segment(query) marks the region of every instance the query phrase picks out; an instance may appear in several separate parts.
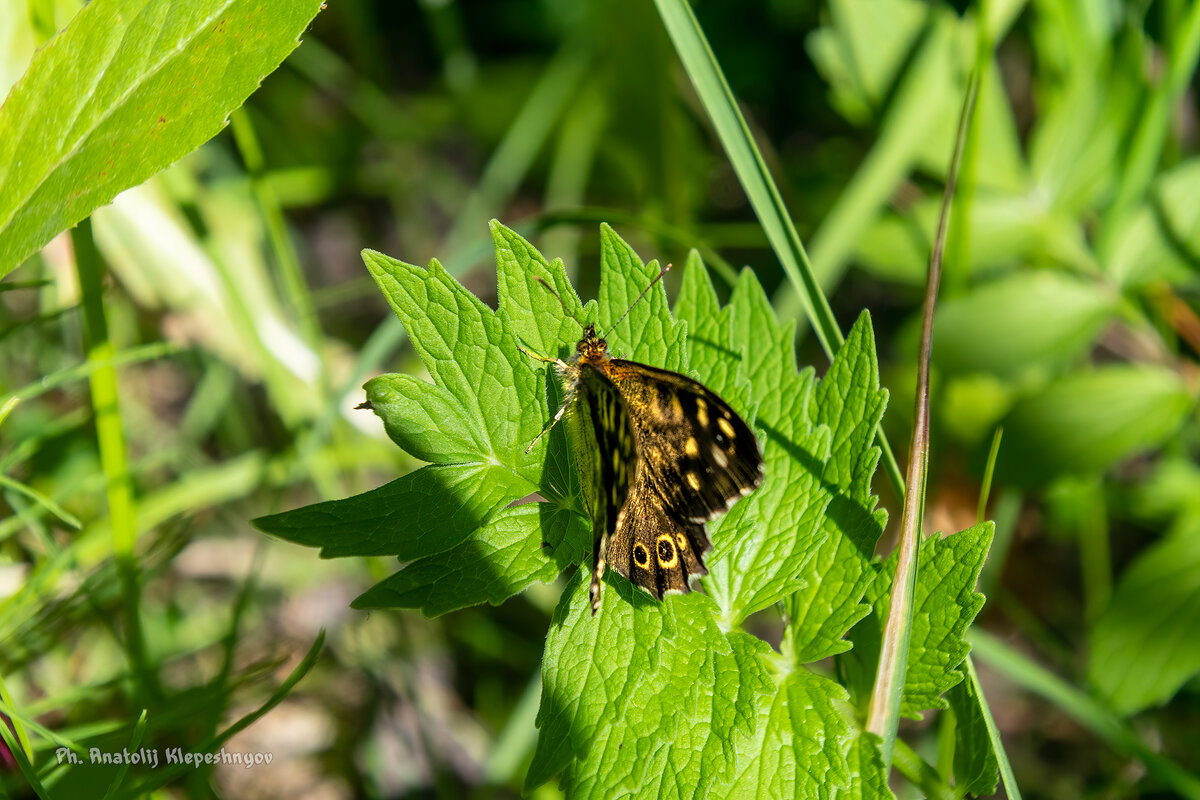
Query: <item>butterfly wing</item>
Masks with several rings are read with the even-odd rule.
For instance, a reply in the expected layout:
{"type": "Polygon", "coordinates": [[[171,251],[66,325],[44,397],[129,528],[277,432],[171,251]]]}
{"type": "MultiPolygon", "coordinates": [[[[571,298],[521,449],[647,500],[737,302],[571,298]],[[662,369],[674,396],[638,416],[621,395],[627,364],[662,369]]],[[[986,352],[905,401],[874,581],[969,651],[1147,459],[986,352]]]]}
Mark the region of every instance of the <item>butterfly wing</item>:
{"type": "Polygon", "coordinates": [[[643,470],[635,480],[625,506],[618,516],[615,531],[608,545],[608,561],[618,572],[659,599],[667,592],[689,592],[691,577],[708,574],[702,560],[703,553],[711,546],[702,524],[673,518],[643,470]]]}
{"type": "Polygon", "coordinates": [[[711,390],[683,375],[633,362],[615,359],[605,363],[606,375],[627,405],[640,411],[632,416],[643,470],[675,517],[699,524],[728,509],[733,502],[754,490],[762,482],[762,457],[754,434],[736,412],[711,390]]]}
{"type": "MultiPolygon", "coordinates": [[[[630,483],[638,471],[639,460],[634,428],[619,392],[601,371],[589,364],[580,364],[578,370],[573,416],[578,427],[574,439],[578,447],[580,472],[592,480],[584,479],[585,497],[593,523],[593,574],[590,589],[592,613],[596,613],[600,604],[600,581],[613,548],[610,541],[613,533],[620,525],[629,494],[630,483]]],[[[628,570],[618,568],[628,578],[628,570]]]]}

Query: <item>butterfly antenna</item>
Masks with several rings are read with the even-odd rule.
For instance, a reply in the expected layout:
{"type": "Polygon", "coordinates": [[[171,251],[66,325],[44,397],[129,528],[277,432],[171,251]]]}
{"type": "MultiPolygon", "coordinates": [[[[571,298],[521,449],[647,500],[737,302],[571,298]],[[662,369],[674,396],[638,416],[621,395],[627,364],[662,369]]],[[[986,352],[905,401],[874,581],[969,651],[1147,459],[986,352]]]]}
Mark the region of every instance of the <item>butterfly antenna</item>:
{"type": "Polygon", "coordinates": [[[545,280],[539,276],[535,276],[536,280],[543,285],[544,288],[558,300],[566,315],[572,319],[583,328],[585,326],[571,310],[567,306],[564,300],[554,288],[545,280]]]}
{"type": "Polygon", "coordinates": [[[654,278],[634,301],[624,313],[608,330],[603,337],[607,338],[612,332],[629,314],[632,310],[646,295],[667,273],[671,269],[672,265],[668,263],[662,269],[658,275],[654,278]]]}

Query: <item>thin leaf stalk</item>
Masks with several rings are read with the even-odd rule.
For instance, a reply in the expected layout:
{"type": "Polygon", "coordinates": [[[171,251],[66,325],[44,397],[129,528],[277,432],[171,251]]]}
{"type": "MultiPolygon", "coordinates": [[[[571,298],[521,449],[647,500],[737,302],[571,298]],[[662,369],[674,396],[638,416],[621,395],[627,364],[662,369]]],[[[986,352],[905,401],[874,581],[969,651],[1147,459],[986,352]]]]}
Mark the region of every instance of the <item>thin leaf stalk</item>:
{"type": "Polygon", "coordinates": [[[914,590],[918,568],[918,556],[928,462],[929,434],[929,389],[934,317],[951,208],[978,86],[978,72],[972,72],[959,120],[955,146],[947,179],[937,231],[931,256],[923,312],[913,429],[908,467],[905,479],[906,490],[898,546],[898,561],[892,587],[890,609],[883,636],[876,679],[868,709],[866,730],[881,737],[881,753],[885,764],[890,764],[894,747],[905,678],[912,623],[914,590]]]}

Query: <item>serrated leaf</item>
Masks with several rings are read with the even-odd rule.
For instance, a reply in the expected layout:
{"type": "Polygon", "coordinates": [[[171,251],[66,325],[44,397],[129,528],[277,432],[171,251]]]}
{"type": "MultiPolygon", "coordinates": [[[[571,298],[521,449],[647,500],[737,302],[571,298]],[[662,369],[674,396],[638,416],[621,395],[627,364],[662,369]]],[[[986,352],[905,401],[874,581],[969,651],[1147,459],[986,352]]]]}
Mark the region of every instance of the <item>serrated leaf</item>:
{"type": "Polygon", "coordinates": [[[981,796],[994,795],[999,779],[999,768],[981,705],[981,700],[971,680],[964,680],[947,691],[946,698],[954,713],[955,725],[954,773],[955,784],[969,793],[981,796]]]}
{"type": "Polygon", "coordinates": [[[1200,519],[1186,516],[1176,530],[1138,556],[1119,580],[1108,606],[1095,625],[1089,656],[1089,679],[1121,714],[1130,714],[1167,701],[1188,680],[1200,672],[1200,641],[1195,634],[1200,624],[1200,519]]]}
{"type": "Polygon", "coordinates": [[[887,800],[895,797],[888,784],[888,771],[883,763],[878,744],[878,738],[866,732],[860,732],[854,740],[847,757],[850,779],[846,787],[839,788],[832,796],[837,800],[887,800]]]}
{"type": "MultiPolygon", "coordinates": [[[[560,773],[571,796],[741,796],[778,795],[829,797],[850,781],[849,755],[857,753],[856,770],[872,763],[858,748],[840,686],[781,660],[767,644],[736,629],[737,621],[795,591],[804,567],[828,533],[821,525],[831,498],[843,496],[878,528],[869,484],[879,455],[870,444],[885,395],[880,392],[868,320],[859,322],[821,397],[823,424],[815,424],[813,371],[796,372],[791,326],[779,325],[752,273],[742,274],[729,307],[722,309],[697,257],[690,257],[677,321],[670,316],[661,285],[634,302],[659,274],[608,228],[602,228],[602,303],[583,308],[561,270],[513,232],[495,223],[500,309],[490,311],[433,262],[428,271],[369,252],[364,258],[401,319],[433,382],[394,376],[373,379],[367,392],[394,440],[414,454],[438,461],[368,495],[290,512],[259,522],[281,536],[325,547],[324,555],[397,551],[408,564],[355,601],[358,607],[414,607],[432,615],[480,602],[499,603],[535,580],[549,580],[568,563],[587,562],[589,524],[577,511],[579,486],[559,427],[527,455],[523,452],[560,401],[554,370],[518,350],[518,340],[549,355],[566,354],[579,333],[577,319],[610,322],[629,312],[611,334],[610,349],[652,365],[687,371],[684,333],[690,321],[696,333],[694,375],[724,395],[760,430],[768,467],[765,486],[711,526],[717,547],[710,559],[709,595],[693,594],[656,601],[610,570],[599,615],[589,614],[586,566],[575,570],[552,622],[544,661],[539,743],[526,782],[532,787],[560,773]],[[511,506],[513,500],[537,490],[548,502],[511,506]],[[762,399],[764,411],[754,422],[751,394],[762,399]]],[[[868,549],[878,532],[841,524],[833,529],[855,548],[868,549]]]]}
{"type": "Polygon", "coordinates": [[[550,582],[568,565],[582,561],[588,553],[584,547],[571,547],[570,542],[584,542],[591,534],[580,515],[547,503],[528,503],[501,511],[453,548],[415,561],[370,589],[352,603],[354,608],[417,608],[430,617],[486,602],[495,605],[522,591],[535,581],[550,582]],[[546,547],[555,556],[553,561],[546,559],[546,547]],[[567,526],[574,526],[573,536],[568,537],[567,526]]]}
{"type": "Polygon", "coordinates": [[[166,0],[94,0],[84,6],[68,26],[36,53],[32,62],[0,108],[0,276],[4,276],[32,252],[123,190],[141,183],[215,135],[226,125],[229,113],[238,107],[298,44],[298,37],[322,6],[321,0],[199,0],[183,3],[166,0]]]}
{"type": "MultiPolygon", "coordinates": [[[[413,606],[431,615],[482,602],[498,603],[537,580],[549,581],[566,566],[581,559],[588,534],[574,507],[572,477],[561,432],[546,438],[526,454],[548,416],[544,406],[530,399],[546,396],[546,377],[519,348],[508,314],[493,312],[449,276],[436,261],[426,270],[367,251],[363,257],[409,334],[434,383],[405,376],[380,376],[367,383],[367,395],[393,440],[417,457],[434,462],[379,489],[358,496],[300,509],[255,521],[263,530],[299,543],[322,547],[325,556],[390,554],[411,563],[355,601],[360,607],[413,606]],[[505,510],[506,505],[539,491],[550,502],[505,510]]],[[[498,242],[514,243],[512,232],[498,231],[498,242]]]]}
{"type": "MultiPolygon", "coordinates": [[[[524,344],[540,355],[564,358],[569,355],[581,333],[580,323],[589,319],[574,289],[566,278],[561,261],[556,260],[552,265],[531,245],[516,233],[493,220],[490,224],[496,252],[499,308],[509,316],[517,336],[524,344]],[[558,297],[540,283],[539,279],[546,281],[558,297]]],[[[593,304],[590,317],[594,319],[595,309],[593,304]]]]}
{"type": "Polygon", "coordinates": [[[737,775],[729,786],[719,788],[714,796],[737,798],[834,798],[850,787],[850,768],[847,759],[854,735],[839,704],[846,698],[845,690],[828,679],[801,668],[785,675],[774,695],[763,706],[758,733],[752,740],[740,746],[737,775]]]}
{"type": "Polygon", "coordinates": [[[455,548],[509,502],[532,492],[536,488],[502,466],[477,463],[427,465],[379,488],[350,498],[320,503],[257,519],[253,522],[265,532],[299,544],[320,547],[322,557],[394,555],[404,562],[455,548]]]}
{"type": "Polygon", "coordinates": [[[736,505],[721,523],[722,537],[715,538],[706,585],[734,623],[778,601],[797,589],[797,576],[826,536],[820,526],[830,497],[820,486],[820,475],[829,456],[830,431],[812,424],[810,414],[814,384],[812,368],[797,373],[793,346],[794,326],[779,324],[754,274],[746,270],[739,278],[730,301],[734,341],[755,343],[746,349],[742,369],[760,403],[755,426],[763,431],[764,483],[752,496],[736,505]]]}
{"type": "Polygon", "coordinates": [[[800,662],[813,662],[844,651],[851,645],[842,638],[871,608],[860,601],[876,573],[871,566],[875,545],[886,524],[887,512],[876,507],[877,499],[871,495],[871,482],[881,453],[872,443],[886,404],[887,392],[880,389],[874,339],[869,316],[865,311],[854,324],[841,350],[816,388],[814,405],[817,422],[832,430],[831,455],[825,464],[820,489],[830,497],[820,526],[824,535],[815,554],[799,575],[799,586],[786,603],[790,621],[787,632],[793,657],[800,662]]]}
{"type": "Polygon", "coordinates": [[[773,687],[760,660],[765,646],[740,633],[723,634],[717,623],[713,601],[702,594],[689,594],[661,604],[623,580],[609,582],[597,617],[590,616],[585,569],[576,571],[551,622],[543,671],[543,696],[537,722],[541,733],[525,785],[535,787],[562,770],[569,796],[608,798],[617,796],[706,797],[714,782],[732,775],[735,733],[752,736],[756,725],[755,700],[773,687]]]}
{"type": "Polygon", "coordinates": [[[367,398],[376,414],[383,420],[386,431],[393,442],[416,458],[433,463],[448,463],[478,460],[488,449],[485,432],[475,419],[465,411],[453,394],[442,388],[408,375],[386,374],[369,380],[364,386],[367,398]]]}
{"type": "Polygon", "coordinates": [[[435,259],[427,271],[372,251],[363,251],[363,260],[407,330],[410,339],[434,382],[461,403],[465,412],[480,426],[484,437],[481,459],[506,465],[536,486],[541,477],[545,442],[526,454],[525,449],[536,438],[546,417],[544,410],[526,399],[542,396],[539,381],[527,357],[519,351],[516,336],[505,316],[498,315],[453,279],[435,259]]]}
{"type": "Polygon", "coordinates": [[[704,384],[715,392],[745,419],[754,419],[750,384],[741,374],[745,343],[740,348],[733,343],[731,310],[728,306],[721,308],[708,272],[697,252],[691,251],[688,257],[681,286],[674,310],[675,317],[688,323],[688,360],[693,374],[704,375],[704,384]]]}
{"type": "MultiPolygon", "coordinates": [[[[984,597],[974,590],[995,530],[993,522],[985,522],[944,538],[938,535],[927,536],[920,543],[919,568],[913,603],[913,615],[901,716],[921,720],[921,711],[948,707],[941,695],[965,677],[959,668],[970,649],[964,633],[984,603],[984,597]]],[[[879,621],[886,620],[890,607],[890,594],[897,556],[894,552],[883,564],[879,578],[868,587],[867,598],[872,601],[875,625],[857,628],[855,632],[872,631],[878,637],[879,621]]],[[[855,657],[866,659],[873,650],[869,645],[858,651],[860,637],[855,635],[855,657]]],[[[861,665],[872,674],[876,665],[872,662],[861,665]]]]}
{"type": "Polygon", "coordinates": [[[615,341],[620,343],[619,357],[650,364],[674,371],[685,372],[687,361],[685,343],[686,325],[674,321],[670,314],[665,292],[661,280],[652,287],[643,299],[637,300],[659,273],[656,260],[645,265],[630,246],[606,223],[601,228],[601,271],[599,295],[601,328],[606,332],[615,324],[610,335],[610,345],[615,341]],[[622,314],[625,318],[617,324],[622,314]]]}

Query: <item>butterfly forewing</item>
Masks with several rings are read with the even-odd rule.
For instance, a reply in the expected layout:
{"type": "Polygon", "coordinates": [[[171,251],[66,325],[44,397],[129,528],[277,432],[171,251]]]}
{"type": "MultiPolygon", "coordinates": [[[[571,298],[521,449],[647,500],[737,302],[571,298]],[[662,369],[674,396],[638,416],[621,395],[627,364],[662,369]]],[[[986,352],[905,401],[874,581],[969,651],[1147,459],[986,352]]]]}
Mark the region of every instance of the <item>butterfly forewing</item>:
{"type": "Polygon", "coordinates": [[[743,420],[720,398],[701,384],[680,374],[628,361],[613,360],[607,363],[607,374],[627,404],[643,409],[643,413],[630,415],[637,435],[639,453],[667,507],[679,517],[701,523],[728,509],[731,504],[757,487],[761,481],[762,460],[755,437],[743,420]]]}

